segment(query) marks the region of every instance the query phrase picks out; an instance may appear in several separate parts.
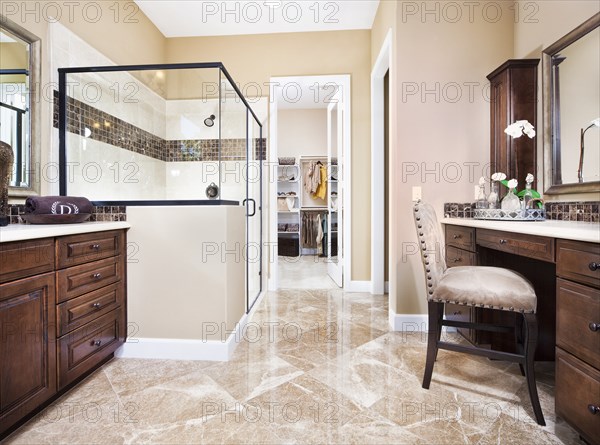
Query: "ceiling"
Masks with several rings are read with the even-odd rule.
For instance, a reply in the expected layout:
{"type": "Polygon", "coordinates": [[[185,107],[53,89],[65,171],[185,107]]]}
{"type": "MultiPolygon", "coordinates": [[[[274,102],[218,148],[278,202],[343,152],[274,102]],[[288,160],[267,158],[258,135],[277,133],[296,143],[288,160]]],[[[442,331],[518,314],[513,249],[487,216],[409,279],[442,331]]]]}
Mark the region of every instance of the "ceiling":
{"type": "Polygon", "coordinates": [[[178,37],[213,36],[302,32],[371,29],[374,18],[379,4],[379,0],[299,0],[295,1],[283,0],[258,0],[254,1],[244,0],[207,1],[201,0],[134,0],[143,12],[167,38],[178,37]]]}

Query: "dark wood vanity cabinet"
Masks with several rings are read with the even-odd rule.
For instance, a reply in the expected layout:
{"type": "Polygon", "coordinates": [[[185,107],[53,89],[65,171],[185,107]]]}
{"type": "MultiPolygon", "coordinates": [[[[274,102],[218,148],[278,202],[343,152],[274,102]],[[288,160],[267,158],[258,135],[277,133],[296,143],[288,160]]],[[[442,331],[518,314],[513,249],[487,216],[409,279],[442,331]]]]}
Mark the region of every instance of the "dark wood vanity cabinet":
{"type": "MultiPolygon", "coordinates": [[[[445,250],[445,256],[447,267],[466,266],[471,266],[477,264],[475,249],[475,229],[457,226],[446,225],[445,236],[446,241],[445,250]]],[[[449,320],[458,321],[465,321],[467,322],[476,320],[475,308],[461,305],[451,304],[445,304],[445,318],[449,320]]],[[[479,334],[472,330],[463,328],[458,328],[458,332],[473,343],[478,343],[476,336],[479,334]]]]}
{"type": "Polygon", "coordinates": [[[90,372],[107,359],[125,341],[126,311],[126,290],[125,263],[126,235],[124,229],[61,237],[0,244],[0,440],[24,419],[58,396],[72,383],[90,372]]]}
{"type": "Polygon", "coordinates": [[[600,245],[589,243],[565,240],[557,240],[557,309],[556,332],[556,413],[563,418],[581,434],[589,444],[600,444],[600,245]]]}
{"type": "MultiPolygon", "coordinates": [[[[517,138],[512,138],[504,132],[506,127],[518,120],[528,120],[538,130],[536,117],[537,105],[537,67],[540,59],[513,59],[506,62],[491,73],[487,77],[490,82],[490,118],[491,136],[490,151],[491,173],[498,172],[504,172],[508,179],[514,178],[519,181],[520,186],[524,186],[527,173],[532,173],[537,180],[536,139],[525,136],[517,138]]],[[[534,181],[532,188],[536,189],[537,181],[534,181]]],[[[503,186],[500,193],[505,193],[503,186]]]]}

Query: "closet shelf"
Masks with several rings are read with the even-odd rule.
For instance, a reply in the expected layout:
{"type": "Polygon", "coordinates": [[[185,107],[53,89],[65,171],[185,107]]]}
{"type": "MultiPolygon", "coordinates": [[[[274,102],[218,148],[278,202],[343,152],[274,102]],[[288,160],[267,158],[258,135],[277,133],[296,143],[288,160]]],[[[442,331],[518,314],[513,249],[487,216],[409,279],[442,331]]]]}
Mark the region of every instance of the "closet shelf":
{"type": "Polygon", "coordinates": [[[287,213],[299,213],[299,210],[301,209],[296,209],[292,210],[278,210],[278,213],[286,214],[287,213]]]}

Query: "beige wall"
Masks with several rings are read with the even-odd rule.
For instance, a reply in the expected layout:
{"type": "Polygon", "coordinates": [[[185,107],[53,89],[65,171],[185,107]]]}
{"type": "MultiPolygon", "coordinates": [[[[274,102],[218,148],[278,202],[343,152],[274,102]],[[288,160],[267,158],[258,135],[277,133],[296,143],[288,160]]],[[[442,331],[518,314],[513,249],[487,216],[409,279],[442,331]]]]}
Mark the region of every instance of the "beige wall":
{"type": "Polygon", "coordinates": [[[351,74],[352,136],[352,249],[353,247],[351,280],[369,280],[370,276],[370,132],[370,31],[360,31],[321,32],[192,38],[168,38],[166,50],[168,63],[222,61],[247,97],[257,95],[257,85],[261,96],[269,96],[268,82],[271,77],[305,75],[351,74]]]}
{"type": "Polygon", "coordinates": [[[298,163],[300,156],[327,156],[327,109],[300,109],[296,110],[278,110],[278,157],[295,157],[298,163]]]}
{"type": "MultiPolygon", "coordinates": [[[[511,56],[513,48],[513,24],[508,9],[502,10],[501,18],[494,23],[476,14],[471,21],[467,10],[463,11],[463,19],[454,22],[446,19],[442,10],[437,18],[433,15],[409,14],[409,3],[421,9],[423,3],[401,2],[396,6],[393,71],[391,80],[392,98],[391,157],[392,179],[391,192],[391,265],[390,290],[393,310],[398,314],[426,313],[426,301],[422,266],[418,252],[412,213],[411,187],[421,186],[423,199],[433,204],[439,215],[443,215],[443,202],[470,201],[473,195],[473,186],[482,174],[487,174],[486,165],[489,160],[489,116],[488,83],[485,76],[511,56]],[[416,174],[407,174],[414,168],[416,174]]],[[[378,17],[377,25],[384,27],[390,25],[389,12],[378,17]]],[[[372,32],[381,40],[385,34],[383,28],[372,32]]],[[[393,9],[385,1],[380,7],[393,9]]]]}
{"type": "MultiPolygon", "coordinates": [[[[600,11],[600,3],[596,1],[559,0],[553,1],[535,2],[537,10],[530,20],[521,19],[515,24],[514,53],[514,58],[525,58],[530,57],[541,58],[542,50],[552,44],[589,18],[600,11]]],[[[588,194],[550,195],[544,197],[549,201],[600,200],[600,193],[590,193],[588,194]]],[[[542,73],[541,64],[538,73],[539,96],[538,115],[538,121],[541,126],[542,118],[542,73]]],[[[543,165],[543,138],[537,137],[538,165],[543,165]]],[[[520,8],[524,9],[529,2],[525,0],[519,0],[520,8]]]]}

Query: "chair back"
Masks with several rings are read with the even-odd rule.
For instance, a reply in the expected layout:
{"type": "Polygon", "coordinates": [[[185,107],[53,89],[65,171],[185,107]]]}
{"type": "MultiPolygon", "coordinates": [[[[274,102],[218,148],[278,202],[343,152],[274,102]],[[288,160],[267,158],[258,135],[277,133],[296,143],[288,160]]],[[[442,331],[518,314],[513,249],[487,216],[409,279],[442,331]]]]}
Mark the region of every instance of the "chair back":
{"type": "Polygon", "coordinates": [[[418,201],[414,206],[413,212],[416,230],[425,274],[427,295],[428,299],[430,299],[439,281],[446,270],[444,239],[435,211],[431,205],[418,201]]]}

